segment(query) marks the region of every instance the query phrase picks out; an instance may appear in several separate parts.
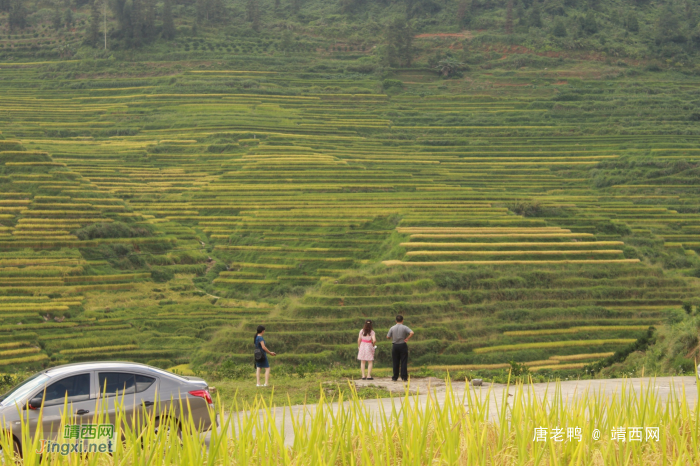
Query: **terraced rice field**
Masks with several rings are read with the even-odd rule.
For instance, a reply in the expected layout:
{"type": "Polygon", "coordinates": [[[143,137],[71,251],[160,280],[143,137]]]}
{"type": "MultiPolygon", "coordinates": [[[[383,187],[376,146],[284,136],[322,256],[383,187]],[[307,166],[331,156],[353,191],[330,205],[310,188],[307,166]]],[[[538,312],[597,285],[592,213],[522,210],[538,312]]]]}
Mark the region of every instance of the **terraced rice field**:
{"type": "MultiPolygon", "coordinates": [[[[624,83],[595,79],[565,86],[516,87],[504,92],[488,84],[517,79],[497,72],[445,90],[408,85],[405,94],[390,96],[377,92],[376,82],[318,75],[318,80],[342,90],[328,91],[315,85],[308,72],[266,73],[266,85],[242,95],[229,90],[227,69],[177,71],[176,78],[115,79],[86,71],[71,79],[53,78],[47,87],[42,64],[0,68],[0,363],[8,368],[96,358],[132,359],[164,365],[186,362],[250,361],[250,337],[259,322],[268,326],[268,340],[283,362],[353,363],[357,330],[365,318],[374,319],[380,335],[400,312],[417,334],[411,347],[413,363],[444,367],[497,368],[514,359],[536,368],[577,368],[628,345],[689,298],[698,296],[698,281],[688,275],[698,266],[700,130],[674,102],[694,99],[694,89],[663,74],[624,83]],[[91,230],[91,225],[120,234],[111,236],[91,230]]],[[[78,71],[79,63],[53,64],[56,75],[78,71]]],[[[379,361],[388,361],[388,347],[381,344],[379,361]]]]}

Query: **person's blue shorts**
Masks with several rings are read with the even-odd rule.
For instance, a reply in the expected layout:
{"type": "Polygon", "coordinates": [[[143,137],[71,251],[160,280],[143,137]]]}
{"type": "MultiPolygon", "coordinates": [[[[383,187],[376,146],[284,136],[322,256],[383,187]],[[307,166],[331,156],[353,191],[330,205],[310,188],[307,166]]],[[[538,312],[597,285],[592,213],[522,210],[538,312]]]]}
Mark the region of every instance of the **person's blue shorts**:
{"type": "Polygon", "coordinates": [[[265,359],[261,361],[256,361],[255,364],[257,368],[269,368],[270,366],[267,357],[265,357],[265,359]]]}

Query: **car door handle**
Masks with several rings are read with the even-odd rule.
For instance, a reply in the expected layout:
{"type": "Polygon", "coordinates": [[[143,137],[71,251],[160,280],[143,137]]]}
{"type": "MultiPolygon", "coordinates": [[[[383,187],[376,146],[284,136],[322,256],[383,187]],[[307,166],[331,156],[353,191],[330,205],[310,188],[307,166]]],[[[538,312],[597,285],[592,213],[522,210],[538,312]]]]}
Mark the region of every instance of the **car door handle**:
{"type": "Polygon", "coordinates": [[[78,415],[84,415],[89,413],[89,410],[81,409],[80,409],[75,413],[78,415]]]}
{"type": "Polygon", "coordinates": [[[147,406],[151,406],[155,403],[152,401],[144,401],[144,406],[149,407],[147,406]]]}

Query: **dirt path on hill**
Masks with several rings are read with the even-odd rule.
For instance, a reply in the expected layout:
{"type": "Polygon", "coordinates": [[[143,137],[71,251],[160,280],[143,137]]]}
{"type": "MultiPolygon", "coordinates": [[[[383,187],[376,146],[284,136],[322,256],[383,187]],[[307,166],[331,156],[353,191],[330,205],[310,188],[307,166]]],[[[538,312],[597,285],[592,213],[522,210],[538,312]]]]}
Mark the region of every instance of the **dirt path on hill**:
{"type": "Polygon", "coordinates": [[[458,33],[429,33],[419,34],[414,37],[417,38],[431,38],[435,37],[442,38],[472,38],[473,36],[472,31],[463,31],[458,33]]]}

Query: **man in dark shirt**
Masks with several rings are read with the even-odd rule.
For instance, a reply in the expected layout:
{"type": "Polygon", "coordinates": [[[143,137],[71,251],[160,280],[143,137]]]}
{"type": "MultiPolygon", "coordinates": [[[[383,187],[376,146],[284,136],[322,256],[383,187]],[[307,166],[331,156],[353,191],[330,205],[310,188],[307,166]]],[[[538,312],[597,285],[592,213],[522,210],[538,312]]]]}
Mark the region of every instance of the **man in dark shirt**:
{"type": "Polygon", "coordinates": [[[407,368],[408,354],[408,350],[407,341],[415,334],[412,330],[403,324],[403,315],[396,315],[396,325],[392,326],[387,335],[387,339],[392,339],[393,343],[392,348],[393,372],[392,381],[398,381],[400,371],[401,378],[405,383],[408,379],[408,372],[407,368]]]}

